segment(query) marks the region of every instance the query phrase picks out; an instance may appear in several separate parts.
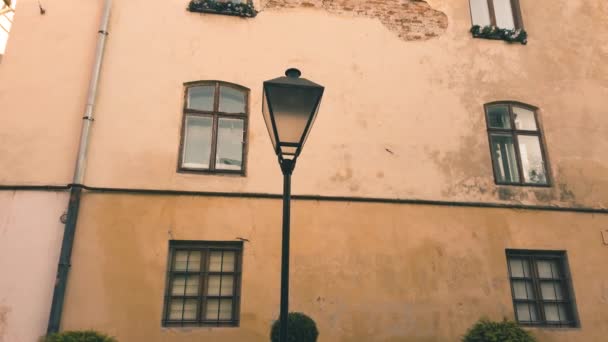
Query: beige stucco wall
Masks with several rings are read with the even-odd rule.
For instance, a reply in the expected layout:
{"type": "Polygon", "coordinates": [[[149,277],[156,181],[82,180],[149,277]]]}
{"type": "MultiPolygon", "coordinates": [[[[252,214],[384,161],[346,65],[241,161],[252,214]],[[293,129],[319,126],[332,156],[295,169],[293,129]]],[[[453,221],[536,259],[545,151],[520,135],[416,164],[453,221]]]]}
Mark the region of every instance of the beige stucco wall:
{"type": "MultiPolygon", "coordinates": [[[[288,2],[296,8],[281,9],[281,1],[255,3],[262,12],[254,19],[187,13],[185,1],[114,0],[86,183],[95,186],[161,188],[214,191],[280,192],[280,175],[260,111],[262,81],[279,75],[289,66],[299,67],[305,76],[327,87],[320,113],[294,175],[294,192],[312,194],[515,202],[604,207],[608,204],[607,116],[604,101],[608,93],[608,27],[604,25],[608,7],[601,1],[576,2],[557,0],[543,7],[532,1],[521,0],[524,22],[530,38],[528,46],[470,38],[468,1],[429,0],[430,6],[447,17],[447,29],[434,29],[435,38],[411,41],[382,20],[371,16],[300,6],[298,1],[288,2]],[[184,81],[221,79],[252,88],[247,178],[176,174],[184,81]],[[538,106],[554,185],[548,189],[494,186],[482,104],[497,100],[516,100],[538,106]]],[[[3,116],[0,138],[19,148],[2,148],[0,163],[16,167],[0,169],[0,182],[67,183],[75,154],[101,1],[46,0],[47,15],[39,15],[36,0],[21,0],[6,58],[0,66],[0,107],[13,115],[3,116]],[[36,172],[43,165],[49,172],[36,172]]],[[[404,14],[406,20],[415,21],[415,14],[404,14]]]]}
{"type": "Polygon", "coordinates": [[[0,192],[0,269],[2,273],[0,280],[0,342],[34,342],[46,331],[61,241],[63,234],[63,224],[59,221],[67,202],[67,193],[41,192],[0,192]]]}
{"type": "Polygon", "coordinates": [[[101,5],[100,1],[75,1],[53,0],[45,1],[43,5],[47,12],[41,16],[38,1],[20,0],[5,54],[0,64],[0,165],[4,165],[0,172],[0,184],[65,184],[70,182],[74,166],[88,82],[93,61],[98,18],[101,5]]]}
{"type": "MultiPolygon", "coordinates": [[[[608,224],[608,217],[585,214],[382,204],[294,201],[292,206],[291,311],[304,311],[317,321],[321,341],[430,342],[456,341],[474,321],[483,316],[497,319],[514,318],[505,257],[505,248],[567,250],[581,325],[581,329],[533,329],[540,342],[603,341],[608,333],[608,277],[604,271],[608,247],[602,243],[600,230],[608,224]]],[[[92,194],[84,194],[62,329],[95,328],[117,336],[120,341],[268,341],[269,326],[279,313],[281,200],[92,194]],[[237,328],[161,328],[161,320],[169,240],[233,240],[237,237],[249,239],[244,245],[241,311],[241,325],[237,328]]]]}

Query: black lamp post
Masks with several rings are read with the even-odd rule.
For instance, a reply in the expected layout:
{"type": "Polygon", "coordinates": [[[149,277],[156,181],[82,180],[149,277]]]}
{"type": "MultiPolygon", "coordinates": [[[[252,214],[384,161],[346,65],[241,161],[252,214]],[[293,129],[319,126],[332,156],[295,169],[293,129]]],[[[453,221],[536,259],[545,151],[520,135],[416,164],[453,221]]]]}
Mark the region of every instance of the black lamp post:
{"type": "Polygon", "coordinates": [[[291,68],[285,72],[286,77],[281,77],[263,82],[263,114],[284,178],[283,205],[282,242],[280,316],[280,342],[287,342],[287,329],[289,278],[290,204],[291,188],[291,175],[295,166],[295,162],[301,151],[315,119],[323,93],[324,87],[303,78],[299,78],[301,74],[299,70],[291,68]]]}

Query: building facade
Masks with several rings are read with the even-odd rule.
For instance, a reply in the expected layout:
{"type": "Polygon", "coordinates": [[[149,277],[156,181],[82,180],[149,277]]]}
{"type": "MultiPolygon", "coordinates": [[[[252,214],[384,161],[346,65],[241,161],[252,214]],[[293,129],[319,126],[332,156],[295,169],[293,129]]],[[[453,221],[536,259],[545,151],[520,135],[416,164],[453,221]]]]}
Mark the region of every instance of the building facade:
{"type": "Polygon", "coordinates": [[[0,342],[34,341],[47,331],[59,263],[69,270],[60,317],[60,330],[95,329],[117,337],[119,341],[266,341],[279,309],[282,177],[262,115],[262,81],[281,76],[286,68],[296,67],[309,79],[326,87],[320,110],[293,175],[290,311],[304,312],[316,320],[321,341],[456,341],[480,318],[517,320],[544,342],[603,341],[608,333],[608,275],[604,273],[608,251],[608,120],[605,100],[608,96],[608,6],[600,1],[575,2],[560,0],[547,4],[524,0],[253,1],[244,2],[112,0],[107,31],[99,29],[105,1],[19,0],[0,69],[0,237],[0,342]],[[89,146],[81,181],[73,181],[83,121],[90,121],[89,146]],[[106,36],[94,107],[87,98],[100,35],[106,36]],[[70,263],[58,262],[66,246],[64,231],[72,221],[75,231],[70,263]],[[78,207],[69,206],[74,189],[81,191],[78,207]]]}

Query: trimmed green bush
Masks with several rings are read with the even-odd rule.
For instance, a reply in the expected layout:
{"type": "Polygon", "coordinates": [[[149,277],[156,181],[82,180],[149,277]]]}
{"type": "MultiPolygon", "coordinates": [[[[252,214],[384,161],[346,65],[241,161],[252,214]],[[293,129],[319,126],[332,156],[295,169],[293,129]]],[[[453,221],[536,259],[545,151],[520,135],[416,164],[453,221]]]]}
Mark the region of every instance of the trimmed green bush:
{"type": "Polygon", "coordinates": [[[54,333],[42,338],[40,342],[117,342],[116,339],[100,333],[90,330],[85,331],[67,331],[58,333],[54,333]]]}
{"type": "MultiPolygon", "coordinates": [[[[288,342],[316,342],[319,334],[314,320],[302,313],[293,312],[288,314],[288,327],[287,331],[288,335],[288,342]]],[[[279,336],[280,324],[278,319],[272,325],[270,338],[272,342],[279,342],[279,336]]]]}
{"type": "Polygon", "coordinates": [[[528,332],[522,329],[517,323],[505,320],[502,322],[494,322],[486,319],[482,319],[477,322],[468,330],[466,335],[462,338],[462,342],[537,342],[537,340],[528,332]]]}

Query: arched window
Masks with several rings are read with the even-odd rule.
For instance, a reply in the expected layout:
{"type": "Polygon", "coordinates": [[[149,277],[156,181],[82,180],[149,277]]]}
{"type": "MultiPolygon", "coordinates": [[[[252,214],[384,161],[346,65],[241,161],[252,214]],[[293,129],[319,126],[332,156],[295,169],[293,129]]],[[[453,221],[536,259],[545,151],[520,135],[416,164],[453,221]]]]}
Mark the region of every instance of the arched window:
{"type": "Polygon", "coordinates": [[[249,90],[242,86],[220,81],[200,81],[186,84],[185,93],[184,110],[178,171],[186,171],[208,173],[235,173],[244,175],[246,146],[249,90]]]}
{"type": "Polygon", "coordinates": [[[541,132],[537,118],[537,108],[532,106],[515,102],[495,102],[485,105],[485,109],[490,148],[496,184],[517,185],[527,185],[548,186],[549,182],[545,154],[541,137],[541,132]]]}

